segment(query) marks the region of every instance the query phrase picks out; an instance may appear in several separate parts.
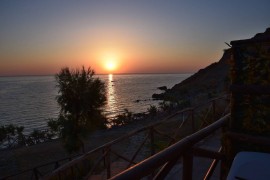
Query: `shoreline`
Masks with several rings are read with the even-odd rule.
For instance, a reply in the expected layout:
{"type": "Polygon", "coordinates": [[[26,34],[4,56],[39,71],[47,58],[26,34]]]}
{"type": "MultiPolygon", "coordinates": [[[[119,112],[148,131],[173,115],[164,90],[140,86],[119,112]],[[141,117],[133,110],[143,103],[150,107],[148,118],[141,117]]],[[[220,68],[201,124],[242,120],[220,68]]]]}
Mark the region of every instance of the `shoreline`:
{"type": "MultiPolygon", "coordinates": [[[[10,149],[4,149],[0,150],[1,154],[0,155],[0,171],[1,177],[4,177],[10,175],[48,163],[56,161],[60,159],[67,158],[77,154],[68,154],[63,147],[60,139],[57,139],[49,141],[30,146],[27,146],[10,149]]],[[[131,131],[138,129],[152,123],[163,119],[167,115],[163,113],[155,118],[156,119],[148,118],[144,119],[132,122],[132,123],[117,127],[106,129],[97,130],[89,135],[84,139],[85,145],[85,152],[87,152],[126,134],[131,131]]]]}

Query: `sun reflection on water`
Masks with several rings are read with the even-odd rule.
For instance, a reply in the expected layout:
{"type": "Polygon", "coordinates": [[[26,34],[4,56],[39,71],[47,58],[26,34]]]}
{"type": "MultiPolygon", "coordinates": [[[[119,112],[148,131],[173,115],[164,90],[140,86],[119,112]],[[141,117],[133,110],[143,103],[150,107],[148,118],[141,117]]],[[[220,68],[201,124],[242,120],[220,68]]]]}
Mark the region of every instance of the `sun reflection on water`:
{"type": "Polygon", "coordinates": [[[116,102],[114,101],[116,101],[115,94],[115,89],[114,85],[113,74],[109,74],[108,77],[107,93],[107,105],[108,109],[109,113],[108,111],[108,116],[109,118],[112,117],[113,113],[114,112],[118,109],[115,106],[116,102]]]}

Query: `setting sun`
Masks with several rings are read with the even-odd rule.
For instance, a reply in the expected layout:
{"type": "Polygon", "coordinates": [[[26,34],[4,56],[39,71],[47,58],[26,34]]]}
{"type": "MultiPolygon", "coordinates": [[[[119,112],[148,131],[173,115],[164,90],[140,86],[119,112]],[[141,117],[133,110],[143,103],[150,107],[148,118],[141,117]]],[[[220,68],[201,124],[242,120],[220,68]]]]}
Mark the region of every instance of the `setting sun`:
{"type": "Polygon", "coordinates": [[[108,71],[112,71],[116,69],[116,63],[113,61],[110,61],[106,62],[105,66],[108,71]]]}
{"type": "Polygon", "coordinates": [[[111,53],[103,55],[103,68],[107,71],[111,73],[112,72],[118,70],[119,66],[119,56],[118,56],[114,54],[111,53]]]}

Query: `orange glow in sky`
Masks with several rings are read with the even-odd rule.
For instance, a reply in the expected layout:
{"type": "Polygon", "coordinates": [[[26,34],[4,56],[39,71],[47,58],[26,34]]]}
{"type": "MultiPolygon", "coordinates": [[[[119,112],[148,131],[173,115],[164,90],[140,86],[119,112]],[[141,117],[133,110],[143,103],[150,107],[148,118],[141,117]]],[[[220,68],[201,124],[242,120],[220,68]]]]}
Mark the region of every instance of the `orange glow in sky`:
{"type": "Polygon", "coordinates": [[[97,74],[124,73],[186,73],[194,72],[220,59],[224,49],[229,47],[224,43],[233,40],[249,38],[258,32],[263,32],[269,25],[270,14],[269,10],[270,0],[252,1],[245,3],[231,0],[227,1],[209,1],[202,3],[192,0],[184,2],[180,1],[145,1],[141,0],[133,1],[67,1],[61,0],[57,1],[49,0],[45,1],[25,2],[16,0],[12,1],[0,1],[0,76],[13,75],[52,75],[58,72],[62,67],[78,68],[82,66],[91,67],[97,74]]]}

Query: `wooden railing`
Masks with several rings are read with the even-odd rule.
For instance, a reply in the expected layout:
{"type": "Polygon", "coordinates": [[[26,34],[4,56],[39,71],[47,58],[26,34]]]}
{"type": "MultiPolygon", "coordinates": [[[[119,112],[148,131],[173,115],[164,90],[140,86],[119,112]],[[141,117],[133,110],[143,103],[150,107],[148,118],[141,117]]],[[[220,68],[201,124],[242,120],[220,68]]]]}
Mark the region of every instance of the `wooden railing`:
{"type": "MultiPolygon", "coordinates": [[[[222,118],[212,124],[185,138],[171,146],[162,151],[143,161],[129,169],[128,169],[110,179],[115,180],[139,179],[149,175],[156,171],[158,169],[160,169],[158,173],[156,173],[153,179],[164,179],[166,176],[181,157],[183,158],[183,170],[182,179],[192,179],[192,174],[193,158],[194,152],[190,151],[194,145],[217,130],[221,128],[227,124],[231,114],[227,114],[222,118]]],[[[224,158],[220,152],[216,153],[206,150],[203,154],[201,149],[201,153],[197,153],[205,157],[210,157],[215,159],[206,175],[204,179],[209,179],[213,171],[213,167],[215,167],[217,163],[216,160],[224,158]]]]}
{"type": "Polygon", "coordinates": [[[26,169],[17,173],[3,177],[0,177],[0,180],[13,179],[22,179],[37,180],[44,176],[46,174],[60,167],[60,166],[69,162],[73,159],[77,157],[83,155],[81,154],[77,154],[77,155],[60,159],[53,161],[49,162],[45,164],[40,165],[33,168],[26,169]]]}
{"type": "MultiPolygon", "coordinates": [[[[131,132],[110,142],[90,151],[62,166],[50,173],[46,172],[42,173],[39,166],[27,171],[33,172],[32,179],[37,179],[42,177],[45,179],[78,179],[84,177],[92,177],[90,176],[104,173],[106,178],[109,178],[115,175],[115,172],[112,172],[112,166],[114,162],[124,162],[125,167],[121,170],[124,170],[150,157],[168,147],[174,143],[204,127],[214,122],[225,114],[229,110],[228,105],[228,99],[226,95],[222,97],[213,99],[203,104],[190,108],[179,111],[174,114],[169,116],[161,121],[152,124],[137,130],[131,132]]],[[[56,167],[57,161],[47,164],[47,166],[52,166],[56,167]]],[[[14,176],[4,177],[4,179],[14,178],[14,176]]]]}

